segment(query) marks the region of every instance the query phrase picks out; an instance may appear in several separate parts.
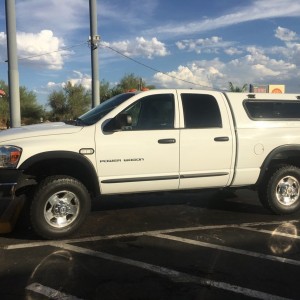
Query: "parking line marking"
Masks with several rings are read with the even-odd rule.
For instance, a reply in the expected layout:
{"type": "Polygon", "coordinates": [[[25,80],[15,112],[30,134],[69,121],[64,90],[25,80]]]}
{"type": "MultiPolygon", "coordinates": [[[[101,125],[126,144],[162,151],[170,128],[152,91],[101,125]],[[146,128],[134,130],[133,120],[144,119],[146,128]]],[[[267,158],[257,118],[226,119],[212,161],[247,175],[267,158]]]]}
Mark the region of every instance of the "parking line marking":
{"type": "Polygon", "coordinates": [[[259,222],[247,223],[243,223],[238,226],[244,226],[248,227],[255,226],[274,225],[289,223],[299,223],[299,220],[295,219],[296,220],[288,220],[280,221],[264,222],[259,222]]]}
{"type": "Polygon", "coordinates": [[[149,236],[150,236],[163,239],[171,240],[196,246],[198,246],[215,249],[223,251],[225,251],[237,254],[245,255],[257,258],[270,260],[273,261],[278,262],[285,263],[297,266],[300,266],[300,261],[290,259],[271,255],[263,254],[255,252],[239,249],[226,246],[218,245],[200,241],[189,239],[179,237],[170,235],[162,234],[149,234],[149,236]]]}
{"type": "Polygon", "coordinates": [[[84,300],[71,295],[69,295],[64,293],[46,286],[42,285],[38,283],[33,283],[26,287],[26,290],[28,290],[42,295],[54,300],[63,300],[61,299],[68,300],[84,300]]]}
{"type": "Polygon", "coordinates": [[[276,232],[268,230],[255,228],[247,227],[242,227],[242,226],[238,228],[240,228],[246,230],[255,232],[268,234],[271,235],[280,236],[295,239],[300,239],[300,236],[292,234],[285,233],[281,232],[276,232]]]}
{"type": "Polygon", "coordinates": [[[68,244],[61,245],[63,249],[78,253],[111,261],[121,263],[146,270],[166,277],[174,282],[179,283],[190,283],[199,284],[205,287],[216,288],[251,297],[258,299],[269,300],[292,300],[289,298],[281,297],[276,295],[270,294],[263,292],[242,287],[224,282],[220,282],[191,275],[171,269],[151,264],[122,257],[110,254],[89,249],[68,244]]]}
{"type": "Polygon", "coordinates": [[[111,235],[103,236],[97,236],[81,238],[70,239],[57,241],[46,241],[23,243],[7,245],[0,245],[0,249],[11,250],[26,248],[36,247],[49,246],[60,247],[60,244],[71,243],[94,242],[104,240],[131,237],[136,237],[145,235],[156,234],[170,234],[178,232],[184,232],[202,230],[218,229],[227,228],[238,228],[255,226],[272,225],[276,225],[283,224],[288,222],[293,223],[300,222],[297,220],[292,220],[288,221],[261,222],[247,223],[238,224],[216,225],[204,225],[192,227],[177,228],[158,230],[120,234],[111,235]]]}

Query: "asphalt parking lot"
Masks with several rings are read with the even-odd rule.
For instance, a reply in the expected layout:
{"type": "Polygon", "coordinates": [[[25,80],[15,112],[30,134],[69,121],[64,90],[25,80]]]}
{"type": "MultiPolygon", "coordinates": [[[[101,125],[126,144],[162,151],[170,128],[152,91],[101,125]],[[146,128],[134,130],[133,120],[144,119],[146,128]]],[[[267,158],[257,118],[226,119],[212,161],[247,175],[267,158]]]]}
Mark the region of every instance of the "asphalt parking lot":
{"type": "Polygon", "coordinates": [[[300,271],[299,214],[288,216],[273,216],[260,205],[254,192],[244,190],[235,193],[197,192],[149,194],[105,197],[93,205],[93,210],[87,221],[76,235],[68,240],[56,241],[47,241],[39,239],[32,231],[24,215],[20,218],[15,229],[12,233],[0,236],[0,299],[254,299],[299,299],[300,292],[299,279],[300,271]]]}

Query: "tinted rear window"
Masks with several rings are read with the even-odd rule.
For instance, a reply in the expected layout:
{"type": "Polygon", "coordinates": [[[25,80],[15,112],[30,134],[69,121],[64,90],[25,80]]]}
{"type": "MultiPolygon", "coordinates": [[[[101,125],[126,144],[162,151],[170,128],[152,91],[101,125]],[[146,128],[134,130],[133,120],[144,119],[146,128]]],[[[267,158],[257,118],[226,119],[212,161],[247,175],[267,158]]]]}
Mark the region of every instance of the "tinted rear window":
{"type": "Polygon", "coordinates": [[[218,104],[216,100],[212,95],[200,94],[181,94],[184,116],[185,124],[185,128],[214,128],[218,127],[218,128],[222,127],[222,123],[221,116],[218,104]]]}
{"type": "Polygon", "coordinates": [[[300,119],[300,102],[292,101],[281,101],[273,100],[275,101],[269,100],[270,101],[264,100],[245,100],[244,105],[245,109],[249,117],[254,120],[263,120],[286,119],[300,119]]]}

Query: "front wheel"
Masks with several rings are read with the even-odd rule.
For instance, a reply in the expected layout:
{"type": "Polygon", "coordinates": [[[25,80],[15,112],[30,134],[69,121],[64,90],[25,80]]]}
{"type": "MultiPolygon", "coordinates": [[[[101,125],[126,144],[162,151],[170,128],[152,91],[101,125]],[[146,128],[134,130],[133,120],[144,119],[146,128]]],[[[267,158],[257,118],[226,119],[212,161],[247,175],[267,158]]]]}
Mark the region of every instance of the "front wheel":
{"type": "Polygon", "coordinates": [[[300,169],[294,166],[284,166],[279,169],[262,184],[259,189],[259,196],[260,200],[265,207],[269,209],[273,212],[277,214],[288,214],[296,212],[300,207],[300,169]]]}
{"type": "Polygon", "coordinates": [[[39,235],[47,239],[59,239],[70,235],[82,224],[90,210],[91,204],[90,196],[84,185],[76,179],[68,176],[50,176],[40,183],[32,201],[31,208],[31,222],[34,229],[39,235]]]}

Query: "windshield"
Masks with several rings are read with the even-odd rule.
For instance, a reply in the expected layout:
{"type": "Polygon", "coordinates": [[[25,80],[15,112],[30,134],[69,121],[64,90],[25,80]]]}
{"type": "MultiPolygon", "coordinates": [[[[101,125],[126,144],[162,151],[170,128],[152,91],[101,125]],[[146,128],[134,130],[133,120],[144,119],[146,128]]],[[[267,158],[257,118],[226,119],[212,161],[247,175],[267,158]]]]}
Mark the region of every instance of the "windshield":
{"type": "Polygon", "coordinates": [[[97,122],[116,107],[128,99],[135,95],[135,93],[123,93],[125,94],[120,94],[113,97],[97,106],[84,114],[77,119],[76,122],[77,125],[91,125],[96,123],[97,122]]]}

